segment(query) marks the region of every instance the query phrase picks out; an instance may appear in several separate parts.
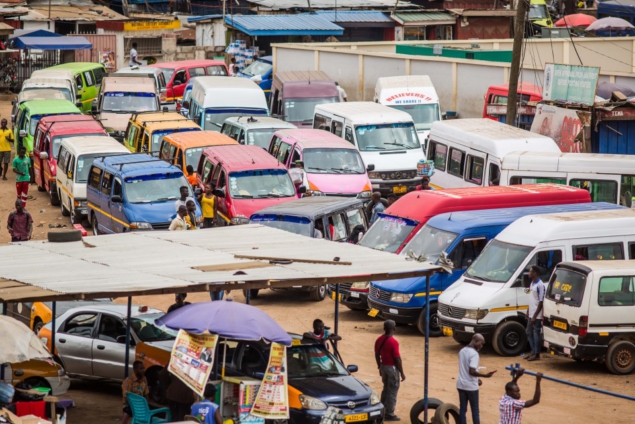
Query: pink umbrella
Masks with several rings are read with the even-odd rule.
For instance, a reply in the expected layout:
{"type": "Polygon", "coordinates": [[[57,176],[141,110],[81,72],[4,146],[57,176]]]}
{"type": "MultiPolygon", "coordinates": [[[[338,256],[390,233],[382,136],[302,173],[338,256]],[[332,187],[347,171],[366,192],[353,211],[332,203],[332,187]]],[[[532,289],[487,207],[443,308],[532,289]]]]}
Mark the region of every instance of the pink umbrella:
{"type": "Polygon", "coordinates": [[[598,20],[595,17],[584,14],[573,14],[565,16],[559,20],[554,23],[555,27],[586,27],[598,20]]]}
{"type": "Polygon", "coordinates": [[[618,30],[623,29],[635,28],[634,26],[627,21],[623,19],[614,17],[606,17],[598,20],[590,24],[586,29],[588,31],[606,30],[606,29],[610,30],[614,29],[618,30]]]}

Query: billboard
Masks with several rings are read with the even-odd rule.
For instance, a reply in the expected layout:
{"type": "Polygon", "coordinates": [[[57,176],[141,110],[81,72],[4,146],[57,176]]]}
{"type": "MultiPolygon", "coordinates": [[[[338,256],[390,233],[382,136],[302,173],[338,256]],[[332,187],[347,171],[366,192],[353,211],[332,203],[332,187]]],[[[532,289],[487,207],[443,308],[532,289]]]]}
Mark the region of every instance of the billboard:
{"type": "Polygon", "coordinates": [[[546,64],[544,72],[543,100],[559,101],[575,103],[587,105],[593,105],[595,100],[595,95],[598,81],[600,68],[596,67],[579,66],[559,64],[546,64]]]}

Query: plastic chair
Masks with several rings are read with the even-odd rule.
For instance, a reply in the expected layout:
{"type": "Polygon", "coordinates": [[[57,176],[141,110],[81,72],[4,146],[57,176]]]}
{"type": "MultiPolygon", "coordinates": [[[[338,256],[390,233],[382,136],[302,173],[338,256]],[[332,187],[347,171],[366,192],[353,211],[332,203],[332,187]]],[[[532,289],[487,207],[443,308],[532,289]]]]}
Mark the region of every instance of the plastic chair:
{"type": "Polygon", "coordinates": [[[171,422],[171,415],[168,408],[163,408],[152,410],[150,410],[147,400],[143,397],[133,393],[127,393],[126,398],[127,400],[133,415],[131,424],[148,424],[167,423],[171,422]],[[166,414],[166,418],[161,418],[154,416],[160,414],[166,414]]]}

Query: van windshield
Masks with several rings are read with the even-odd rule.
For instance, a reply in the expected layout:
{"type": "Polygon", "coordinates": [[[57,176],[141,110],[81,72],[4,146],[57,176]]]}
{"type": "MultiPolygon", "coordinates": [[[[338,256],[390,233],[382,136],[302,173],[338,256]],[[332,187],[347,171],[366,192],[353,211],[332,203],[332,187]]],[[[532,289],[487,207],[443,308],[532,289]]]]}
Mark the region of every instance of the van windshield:
{"type": "Polygon", "coordinates": [[[265,169],[263,170],[254,170],[235,172],[229,173],[229,191],[232,198],[237,199],[268,198],[281,198],[295,196],[295,189],[286,169],[265,169]]]}
{"type": "Polygon", "coordinates": [[[403,242],[412,232],[419,223],[416,221],[383,214],[380,214],[379,217],[364,236],[358,245],[360,245],[378,250],[392,253],[396,253],[403,242]]]}
{"type": "Polygon", "coordinates": [[[530,20],[534,20],[547,19],[549,16],[547,9],[546,4],[534,4],[536,5],[531,5],[529,11],[529,16],[528,16],[530,20]]]}
{"type": "Polygon", "coordinates": [[[446,251],[459,234],[437,229],[426,224],[408,243],[403,250],[401,254],[404,255],[411,250],[416,256],[425,255],[428,261],[435,263],[443,251],[446,251]]]}
{"type": "Polygon", "coordinates": [[[159,151],[161,143],[163,140],[164,136],[175,133],[195,131],[199,129],[196,128],[186,128],[182,129],[170,129],[152,132],[152,142],[151,151],[153,154],[159,151]]]}
{"type": "Polygon", "coordinates": [[[199,161],[203,151],[206,147],[198,147],[194,148],[190,148],[185,150],[186,168],[190,165],[195,169],[197,168],[199,161]]]}
{"type": "Polygon", "coordinates": [[[250,145],[255,145],[263,148],[268,149],[271,139],[273,135],[278,129],[253,129],[246,132],[245,144],[250,145]]]}
{"type": "MultiPolygon", "coordinates": [[[[75,175],[75,182],[82,183],[87,183],[88,174],[91,167],[96,157],[102,157],[107,156],[110,154],[99,153],[94,154],[90,154],[80,155],[77,160],[75,175]]],[[[122,153],[111,153],[115,155],[122,153]]]]}
{"type": "Polygon", "coordinates": [[[315,148],[303,150],[303,158],[306,172],[312,174],[318,173],[337,174],[365,174],[364,164],[359,153],[356,149],[337,149],[315,148]]]}
{"type": "Polygon", "coordinates": [[[519,266],[533,249],[534,247],[509,244],[495,239],[486,246],[480,255],[468,269],[464,276],[478,280],[505,283],[515,274],[519,266]]]}
{"type": "Polygon", "coordinates": [[[221,109],[211,108],[205,110],[204,130],[209,130],[219,132],[225,120],[230,117],[244,116],[249,115],[249,116],[258,115],[268,115],[268,111],[265,109],[250,109],[246,108],[234,109],[221,109]]]}
{"type": "Polygon", "coordinates": [[[339,97],[326,97],[324,98],[295,98],[285,99],[284,104],[284,120],[288,122],[293,122],[312,123],[316,105],[339,102],[339,97]]]}
{"type": "Polygon", "coordinates": [[[129,92],[108,92],[104,94],[101,110],[104,112],[135,112],[152,111],[157,110],[157,105],[155,93],[129,92]]]}
{"type": "Polygon", "coordinates": [[[360,151],[374,151],[414,149],[419,148],[420,144],[413,123],[394,123],[392,124],[370,125],[356,126],[355,129],[358,145],[360,151]]]}
{"type": "Polygon", "coordinates": [[[280,215],[256,215],[251,217],[250,223],[255,224],[259,224],[283,230],[300,235],[311,237],[311,220],[305,217],[300,217],[280,215]]]}
{"type": "Polygon", "coordinates": [[[439,120],[439,104],[414,104],[412,105],[391,105],[392,108],[408,113],[413,119],[417,131],[430,130],[432,123],[439,120]]]}
{"type": "Polygon", "coordinates": [[[563,303],[568,305],[580,307],[586,284],[586,275],[564,268],[556,268],[551,277],[547,291],[546,296],[557,303],[563,303]]]}
{"type": "Polygon", "coordinates": [[[58,87],[52,87],[36,86],[34,87],[25,87],[21,90],[24,91],[29,91],[42,90],[44,89],[49,90],[53,90],[61,92],[65,97],[68,100],[74,103],[75,101],[72,96],[71,92],[68,88],[58,87]]]}
{"type": "Polygon", "coordinates": [[[273,68],[272,64],[263,61],[257,60],[250,65],[244,69],[241,73],[248,76],[263,75],[269,72],[273,68]]]}
{"type": "Polygon", "coordinates": [[[182,173],[171,172],[173,173],[160,173],[135,177],[130,177],[125,179],[125,195],[129,203],[148,203],[174,201],[178,198],[180,187],[189,185],[182,173]]]}

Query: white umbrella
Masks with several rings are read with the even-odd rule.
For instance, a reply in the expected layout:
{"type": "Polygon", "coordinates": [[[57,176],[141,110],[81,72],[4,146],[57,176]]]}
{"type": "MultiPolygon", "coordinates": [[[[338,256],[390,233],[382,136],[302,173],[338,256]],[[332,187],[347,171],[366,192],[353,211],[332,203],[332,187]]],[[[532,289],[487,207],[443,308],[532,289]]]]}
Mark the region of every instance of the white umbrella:
{"type": "Polygon", "coordinates": [[[0,350],[0,363],[14,363],[26,361],[33,359],[46,359],[51,358],[51,355],[40,339],[24,324],[11,317],[0,315],[0,340],[2,340],[2,347],[0,350]]]}
{"type": "Polygon", "coordinates": [[[631,29],[635,27],[627,21],[623,19],[615,17],[608,17],[597,20],[586,27],[586,31],[606,30],[606,29],[610,30],[631,29]]]}

